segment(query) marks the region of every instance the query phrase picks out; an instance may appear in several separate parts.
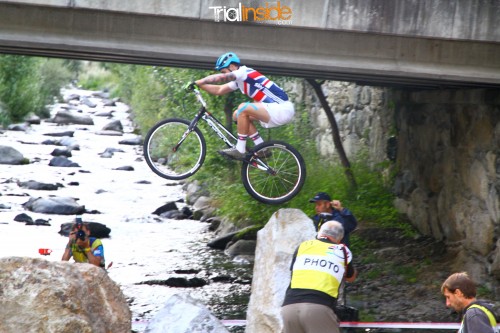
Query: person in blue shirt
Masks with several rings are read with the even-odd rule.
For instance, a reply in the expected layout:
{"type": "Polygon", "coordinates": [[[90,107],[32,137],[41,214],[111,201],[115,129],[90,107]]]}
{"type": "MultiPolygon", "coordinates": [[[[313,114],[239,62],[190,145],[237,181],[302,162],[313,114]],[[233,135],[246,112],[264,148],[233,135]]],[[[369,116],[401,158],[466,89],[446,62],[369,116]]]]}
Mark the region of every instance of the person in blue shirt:
{"type": "Polygon", "coordinates": [[[334,220],[340,222],[344,228],[344,236],[340,243],[350,246],[349,238],[349,234],[357,228],[357,220],[349,209],[345,208],[339,200],[332,200],[329,194],[323,192],[319,192],[308,202],[315,203],[315,208],[316,214],[312,217],[315,229],[318,231],[324,222],[334,220]]]}

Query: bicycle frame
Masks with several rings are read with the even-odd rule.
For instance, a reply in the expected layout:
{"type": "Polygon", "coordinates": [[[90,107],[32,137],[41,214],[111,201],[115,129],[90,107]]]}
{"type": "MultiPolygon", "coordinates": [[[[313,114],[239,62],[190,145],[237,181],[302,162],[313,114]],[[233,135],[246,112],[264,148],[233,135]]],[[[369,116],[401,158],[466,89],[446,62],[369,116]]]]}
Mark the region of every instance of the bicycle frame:
{"type": "Polygon", "coordinates": [[[198,113],[191,123],[189,127],[189,132],[196,126],[200,119],[204,120],[221,139],[225,142],[228,147],[234,147],[237,139],[225,126],[206,109],[206,103],[201,95],[199,90],[192,91],[195,93],[197,99],[202,105],[198,113]],[[232,141],[227,137],[229,136],[232,140],[232,141]]]}
{"type": "MultiPolygon", "coordinates": [[[[237,139],[225,126],[206,109],[206,103],[203,98],[200,91],[194,88],[193,92],[198,100],[202,106],[197,114],[193,120],[192,120],[188,129],[183,135],[181,139],[174,149],[176,150],[182,143],[187,136],[197,125],[200,119],[206,122],[219,137],[225,142],[228,147],[235,147],[235,143],[237,139]],[[228,136],[233,140],[232,141],[226,136],[228,136]]],[[[264,171],[270,174],[275,174],[275,171],[259,158],[257,156],[250,161],[247,161],[250,165],[254,167],[264,171]]]]}

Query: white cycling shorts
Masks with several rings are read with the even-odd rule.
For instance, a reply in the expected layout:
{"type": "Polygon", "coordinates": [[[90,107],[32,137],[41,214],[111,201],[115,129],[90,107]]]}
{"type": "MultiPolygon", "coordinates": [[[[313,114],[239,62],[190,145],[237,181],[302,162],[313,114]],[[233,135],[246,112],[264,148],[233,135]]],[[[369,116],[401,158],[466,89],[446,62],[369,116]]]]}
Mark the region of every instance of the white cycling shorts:
{"type": "Polygon", "coordinates": [[[286,124],[292,121],[295,112],[293,103],[288,101],[279,104],[277,103],[262,103],[268,112],[270,116],[270,120],[266,123],[260,121],[261,126],[265,128],[271,128],[281,126],[286,124]]]}

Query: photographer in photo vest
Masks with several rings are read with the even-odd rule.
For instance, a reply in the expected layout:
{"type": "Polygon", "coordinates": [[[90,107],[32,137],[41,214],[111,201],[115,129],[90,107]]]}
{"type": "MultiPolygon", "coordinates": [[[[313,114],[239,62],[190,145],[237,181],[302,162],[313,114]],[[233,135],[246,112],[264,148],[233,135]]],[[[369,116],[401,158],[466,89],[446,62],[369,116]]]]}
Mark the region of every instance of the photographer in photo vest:
{"type": "Polygon", "coordinates": [[[105,268],[104,249],[101,240],[93,237],[89,237],[90,233],[87,225],[82,221],[81,217],[77,217],[69,235],[69,240],[62,258],[63,261],[68,261],[72,257],[76,263],[90,263],[99,267],[105,268]]]}
{"type": "Polygon", "coordinates": [[[339,287],[344,277],[349,282],[353,282],[358,274],[352,264],[352,253],[345,245],[340,243],[344,236],[344,230],[342,224],[336,221],[328,221],[322,224],[316,239],[306,241],[300,244],[293,256],[291,267],[292,275],[290,284],[286,292],[281,312],[284,325],[284,333],[304,333],[308,332],[323,333],[339,333],[339,321],[334,311],[337,302],[339,287]]]}

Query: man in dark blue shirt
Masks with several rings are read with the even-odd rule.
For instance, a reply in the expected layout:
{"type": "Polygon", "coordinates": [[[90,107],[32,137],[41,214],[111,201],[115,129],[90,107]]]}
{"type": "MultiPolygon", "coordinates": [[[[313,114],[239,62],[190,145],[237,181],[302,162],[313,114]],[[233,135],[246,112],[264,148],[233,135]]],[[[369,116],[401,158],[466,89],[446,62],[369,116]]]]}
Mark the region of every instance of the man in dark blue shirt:
{"type": "Polygon", "coordinates": [[[318,192],[313,198],[308,201],[315,204],[316,215],[312,217],[316,231],[319,230],[324,222],[334,220],[340,222],[344,228],[344,237],[341,242],[349,247],[349,234],[357,228],[357,220],[349,209],[342,207],[340,200],[332,200],[330,196],[324,192],[318,192]]]}

